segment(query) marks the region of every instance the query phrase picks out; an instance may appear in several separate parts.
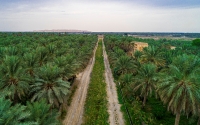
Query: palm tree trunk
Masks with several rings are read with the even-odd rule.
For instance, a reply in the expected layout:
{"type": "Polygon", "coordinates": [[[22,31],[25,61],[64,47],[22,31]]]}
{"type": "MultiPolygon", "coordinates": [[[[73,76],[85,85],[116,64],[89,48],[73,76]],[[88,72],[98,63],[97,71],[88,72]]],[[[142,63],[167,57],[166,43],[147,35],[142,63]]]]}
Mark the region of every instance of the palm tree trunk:
{"type": "Polygon", "coordinates": [[[60,104],[59,102],[59,112],[62,112],[63,107],[61,102],[60,104]]]}
{"type": "Polygon", "coordinates": [[[180,117],[180,113],[178,111],[176,114],[175,125],[179,125],[180,117]]]}
{"type": "Polygon", "coordinates": [[[143,101],[143,107],[145,107],[147,97],[145,93],[143,101]]]}

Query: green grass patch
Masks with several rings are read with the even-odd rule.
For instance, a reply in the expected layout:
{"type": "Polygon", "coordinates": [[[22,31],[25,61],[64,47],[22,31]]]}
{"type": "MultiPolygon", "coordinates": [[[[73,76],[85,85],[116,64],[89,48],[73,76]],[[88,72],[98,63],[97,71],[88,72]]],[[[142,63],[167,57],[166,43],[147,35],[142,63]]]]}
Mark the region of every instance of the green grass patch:
{"type": "MultiPolygon", "coordinates": [[[[117,91],[119,103],[121,106],[121,111],[123,112],[123,116],[125,120],[124,123],[125,121],[125,125],[131,125],[130,122],[130,120],[126,111],[125,105],[124,104],[122,95],[120,91],[120,87],[118,85],[117,87],[117,91]]],[[[116,83],[117,83],[117,82],[116,81],[116,83]]]]}
{"type": "Polygon", "coordinates": [[[106,85],[104,75],[105,70],[104,68],[103,51],[102,47],[102,43],[103,42],[99,41],[97,50],[96,51],[95,63],[93,69],[91,76],[91,80],[89,85],[88,92],[85,105],[84,113],[84,123],[82,124],[89,125],[109,125],[108,120],[109,115],[107,111],[107,100],[106,85]]]}

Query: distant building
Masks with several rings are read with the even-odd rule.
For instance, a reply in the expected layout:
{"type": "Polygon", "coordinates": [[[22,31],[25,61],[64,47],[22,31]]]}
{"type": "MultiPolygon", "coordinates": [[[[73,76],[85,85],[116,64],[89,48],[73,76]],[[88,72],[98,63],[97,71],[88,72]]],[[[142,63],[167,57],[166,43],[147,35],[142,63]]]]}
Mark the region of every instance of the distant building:
{"type": "Polygon", "coordinates": [[[98,40],[102,40],[103,42],[104,36],[105,35],[98,35],[98,40]]]}
{"type": "Polygon", "coordinates": [[[171,51],[172,50],[175,50],[177,48],[174,46],[170,46],[171,51]]]}
{"type": "Polygon", "coordinates": [[[132,48],[134,48],[133,51],[133,52],[138,51],[143,51],[143,48],[148,47],[148,43],[140,42],[132,42],[134,47],[132,48]]]}

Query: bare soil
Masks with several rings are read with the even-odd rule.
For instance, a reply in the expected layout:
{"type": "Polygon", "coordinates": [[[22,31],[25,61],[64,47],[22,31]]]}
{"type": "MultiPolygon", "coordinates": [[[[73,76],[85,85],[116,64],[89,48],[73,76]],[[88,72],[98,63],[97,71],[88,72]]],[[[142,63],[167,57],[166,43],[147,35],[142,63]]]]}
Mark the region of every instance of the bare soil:
{"type": "Polygon", "coordinates": [[[68,108],[67,114],[65,120],[63,121],[63,125],[81,125],[82,121],[83,112],[84,110],[84,106],[86,98],[88,86],[90,81],[90,75],[92,71],[95,61],[95,55],[97,47],[98,44],[97,44],[93,52],[93,56],[90,60],[88,65],[84,71],[78,74],[76,79],[75,80],[76,83],[78,83],[77,87],[78,87],[73,97],[71,104],[68,108]]]}
{"type": "Polygon", "coordinates": [[[120,110],[120,105],[118,101],[118,97],[117,93],[116,84],[115,85],[114,80],[111,69],[110,70],[110,66],[107,55],[105,48],[104,41],[103,43],[103,54],[104,58],[105,72],[105,78],[107,86],[108,105],[109,121],[110,125],[124,125],[124,121],[122,113],[120,110]]]}

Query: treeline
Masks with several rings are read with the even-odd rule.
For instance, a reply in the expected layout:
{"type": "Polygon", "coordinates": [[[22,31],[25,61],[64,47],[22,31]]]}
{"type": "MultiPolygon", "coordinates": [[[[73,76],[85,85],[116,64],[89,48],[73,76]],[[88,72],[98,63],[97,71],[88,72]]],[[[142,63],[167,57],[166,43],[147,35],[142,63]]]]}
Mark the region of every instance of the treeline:
{"type": "MultiPolygon", "coordinates": [[[[129,119],[125,111],[125,106],[127,106],[132,120],[136,125],[142,124],[155,125],[161,124],[166,125],[178,124],[183,125],[196,124],[200,122],[199,118],[200,96],[200,52],[200,48],[196,46],[193,46],[191,41],[170,40],[162,39],[158,40],[148,39],[142,39],[130,37],[119,35],[106,35],[104,41],[105,39],[106,48],[108,53],[111,66],[116,81],[121,83],[117,90],[122,89],[124,99],[126,103],[121,105],[124,112],[126,121],[126,124],[129,124],[129,119]],[[146,42],[150,45],[146,48],[144,48],[142,52],[138,51],[134,53],[132,52],[133,46],[133,41],[146,42]],[[170,50],[171,46],[175,46],[177,48],[174,50],[170,50]]],[[[119,95],[120,100],[123,98],[119,95]]]]}
{"type": "Polygon", "coordinates": [[[8,124],[12,125],[25,124],[37,124],[42,125],[59,124],[61,123],[59,119],[65,115],[66,111],[66,107],[70,93],[70,88],[74,78],[75,78],[76,74],[86,67],[87,64],[92,55],[97,39],[96,35],[74,35],[47,33],[0,33],[0,103],[0,124],[8,124]]]}

